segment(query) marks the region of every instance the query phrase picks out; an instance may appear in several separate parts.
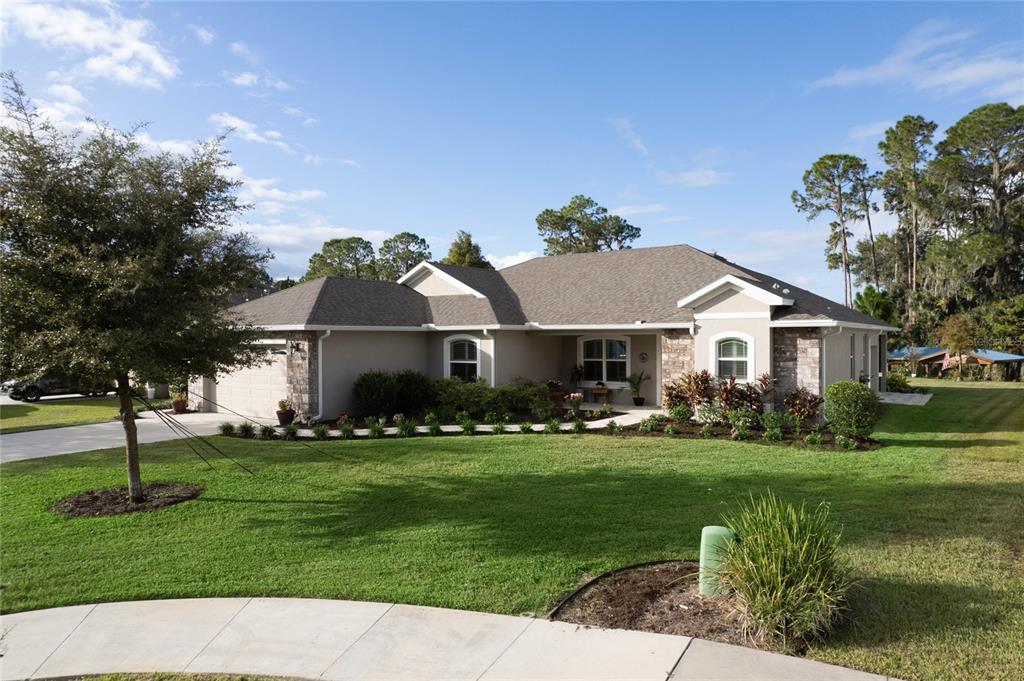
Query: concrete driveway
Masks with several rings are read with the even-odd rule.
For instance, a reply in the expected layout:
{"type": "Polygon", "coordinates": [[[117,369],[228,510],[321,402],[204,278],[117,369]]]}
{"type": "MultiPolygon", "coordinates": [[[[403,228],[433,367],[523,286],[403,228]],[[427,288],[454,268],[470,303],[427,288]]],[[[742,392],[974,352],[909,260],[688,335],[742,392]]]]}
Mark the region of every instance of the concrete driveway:
{"type": "MultiPolygon", "coordinates": [[[[5,434],[0,434],[0,462],[4,463],[21,460],[124,446],[125,440],[123,426],[117,421],[5,434]]],[[[147,443],[178,439],[182,436],[169,427],[153,412],[142,412],[136,422],[139,443],[147,443]]],[[[218,425],[229,418],[222,414],[194,413],[174,416],[178,421],[198,435],[212,435],[218,433],[218,425]]]]}

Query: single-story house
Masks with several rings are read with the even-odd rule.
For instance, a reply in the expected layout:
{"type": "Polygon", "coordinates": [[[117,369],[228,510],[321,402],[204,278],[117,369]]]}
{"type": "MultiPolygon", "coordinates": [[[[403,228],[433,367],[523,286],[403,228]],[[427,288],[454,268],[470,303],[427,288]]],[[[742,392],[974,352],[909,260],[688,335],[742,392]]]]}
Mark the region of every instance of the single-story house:
{"type": "Polygon", "coordinates": [[[688,371],[706,369],[717,376],[751,380],[766,372],[774,377],[781,392],[801,386],[820,394],[833,381],[864,380],[877,390],[885,390],[886,331],[894,330],[885,323],[803,289],[686,245],[540,257],[498,271],[422,262],[395,283],[324,277],[236,306],[230,312],[264,329],[268,364],[198,381],[192,387],[204,410],[224,409],[256,417],[273,417],[278,400],[286,398],[299,413],[312,419],[330,419],[351,408],[352,384],[363,371],[413,369],[434,377],[478,378],[497,386],[521,377],[543,381],[560,380],[568,388],[608,388],[612,403],[630,404],[627,376],[643,370],[650,378],[641,388],[648,405],[661,404],[662,386],[688,371]],[[570,383],[575,368],[581,367],[582,379],[570,383]]]}
{"type": "MultiPolygon", "coordinates": [[[[1013,380],[1021,375],[1021,369],[1024,364],[1024,356],[992,349],[977,348],[963,353],[962,359],[964,366],[984,366],[990,377],[993,366],[1001,365],[1004,367],[1004,379],[1013,380]]],[[[888,360],[890,366],[908,366],[914,363],[927,368],[937,365],[941,367],[948,356],[950,360],[950,365],[954,367],[958,364],[957,356],[946,349],[938,346],[918,346],[920,347],[899,348],[889,353],[888,360]]]]}

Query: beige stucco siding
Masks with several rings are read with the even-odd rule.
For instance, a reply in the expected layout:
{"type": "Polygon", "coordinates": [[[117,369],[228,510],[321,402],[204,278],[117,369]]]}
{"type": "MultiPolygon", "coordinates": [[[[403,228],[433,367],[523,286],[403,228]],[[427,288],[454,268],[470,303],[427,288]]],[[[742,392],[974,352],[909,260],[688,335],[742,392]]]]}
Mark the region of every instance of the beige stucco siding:
{"type": "Polygon", "coordinates": [[[496,385],[502,385],[520,377],[542,381],[556,379],[568,381],[568,369],[562,371],[561,360],[561,337],[528,333],[524,331],[494,331],[494,352],[496,385]]]}
{"type": "Polygon", "coordinates": [[[748,352],[753,358],[753,365],[748,367],[750,379],[771,371],[771,339],[768,319],[733,318],[735,319],[709,319],[699,320],[695,323],[694,344],[695,371],[706,369],[715,375],[716,371],[714,359],[714,343],[733,334],[742,339],[753,343],[753,351],[748,348],[748,352]]]}
{"type": "Polygon", "coordinates": [[[360,374],[370,370],[395,371],[410,369],[427,373],[427,333],[388,331],[382,332],[358,331],[336,332],[322,339],[323,418],[332,418],[342,411],[349,411],[352,406],[352,386],[360,374]]]}
{"type": "Polygon", "coordinates": [[[430,273],[423,276],[416,281],[408,283],[411,288],[422,295],[429,296],[468,295],[466,291],[445,280],[433,273],[430,273]]]}
{"type": "Polygon", "coordinates": [[[492,384],[492,370],[495,345],[495,337],[493,333],[453,331],[451,332],[434,332],[427,334],[427,357],[428,365],[425,372],[430,376],[436,378],[443,378],[446,372],[445,361],[445,346],[448,341],[455,338],[471,338],[478,341],[478,348],[479,374],[487,383],[492,384]]]}
{"type": "Polygon", "coordinates": [[[694,313],[699,315],[707,313],[720,314],[737,314],[762,313],[767,315],[770,310],[768,305],[738,291],[726,291],[694,308],[694,313]]]}
{"type": "Polygon", "coordinates": [[[884,352],[883,335],[876,331],[838,327],[824,331],[824,348],[823,353],[824,379],[823,384],[825,388],[835,382],[846,380],[858,380],[862,374],[869,378],[871,386],[878,391],[880,387],[878,373],[879,353],[884,352]]]}

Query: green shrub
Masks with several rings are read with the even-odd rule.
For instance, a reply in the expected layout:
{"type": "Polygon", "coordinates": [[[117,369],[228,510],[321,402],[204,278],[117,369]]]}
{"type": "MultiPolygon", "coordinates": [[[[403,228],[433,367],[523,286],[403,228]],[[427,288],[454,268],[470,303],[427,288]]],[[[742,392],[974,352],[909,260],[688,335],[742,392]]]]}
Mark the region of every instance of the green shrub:
{"type": "Polygon", "coordinates": [[[586,431],[586,422],[581,419],[577,419],[573,421],[572,428],[573,432],[577,434],[584,434],[586,431]]]}
{"type": "Polygon", "coordinates": [[[672,408],[683,403],[694,408],[711,401],[714,394],[714,377],[706,369],[699,372],[689,372],[685,373],[675,380],[663,386],[663,401],[666,407],[672,408]]]}
{"type": "Polygon", "coordinates": [[[783,433],[781,428],[767,428],[762,435],[762,439],[766,441],[773,442],[778,442],[782,441],[783,437],[783,433]]]}
{"type": "Polygon", "coordinates": [[[230,422],[222,422],[219,426],[219,431],[221,435],[228,436],[234,435],[236,431],[236,428],[234,424],[230,422]]]}
{"type": "Polygon", "coordinates": [[[691,408],[686,404],[678,404],[671,408],[670,411],[671,418],[679,422],[686,422],[690,420],[693,414],[691,408]]]}
{"type": "Polygon", "coordinates": [[[670,424],[664,430],[665,435],[676,435],[680,432],[678,428],[674,425],[670,424]]]}
{"type": "Polygon", "coordinates": [[[713,425],[722,422],[724,417],[721,409],[713,403],[705,403],[698,406],[696,412],[697,419],[700,423],[713,425]]]}
{"type": "Polygon", "coordinates": [[[797,432],[801,432],[804,424],[817,422],[823,398],[803,387],[799,387],[785,395],[784,402],[787,412],[793,419],[797,432]]]}
{"type": "Polygon", "coordinates": [[[481,379],[473,381],[467,381],[457,378],[448,378],[435,381],[438,409],[442,414],[451,413],[466,412],[472,418],[476,419],[481,418],[486,412],[494,410],[496,400],[495,391],[481,379]]]}
{"type": "Polygon", "coordinates": [[[350,440],[355,438],[355,425],[349,421],[338,422],[338,429],[342,439],[350,440]]]}
{"type": "Polygon", "coordinates": [[[417,431],[417,424],[415,420],[402,414],[396,414],[394,420],[397,437],[411,437],[416,435],[417,431]]]}
{"type": "Polygon", "coordinates": [[[561,431],[561,422],[558,418],[553,418],[546,422],[544,428],[544,432],[548,434],[559,434],[561,431]]]}
{"type": "Polygon", "coordinates": [[[822,443],[822,436],[820,432],[810,432],[804,439],[806,443],[810,445],[817,446],[822,443]]]}
{"type": "Polygon", "coordinates": [[[259,438],[263,440],[273,440],[276,436],[276,431],[273,426],[267,425],[262,425],[259,430],[259,438]]]}
{"type": "Polygon", "coordinates": [[[379,413],[398,413],[414,415],[418,415],[433,407],[436,401],[435,381],[423,373],[413,370],[403,370],[394,374],[395,390],[393,409],[379,413]]]}
{"type": "Polygon", "coordinates": [[[477,422],[465,414],[459,421],[461,432],[465,435],[472,435],[476,432],[477,422]]]}
{"type": "Polygon", "coordinates": [[[238,425],[238,433],[242,438],[251,439],[255,437],[256,433],[255,425],[251,422],[245,421],[238,425]]]}
{"type": "Polygon", "coordinates": [[[529,433],[533,432],[533,423],[529,421],[525,421],[519,424],[520,432],[525,433],[529,433]]]}
{"type": "Polygon", "coordinates": [[[608,403],[605,403],[600,406],[599,410],[599,414],[603,417],[607,417],[611,415],[613,411],[612,405],[608,403]]]}
{"type": "Polygon", "coordinates": [[[396,412],[397,392],[397,384],[395,374],[388,372],[375,370],[365,372],[358,377],[353,385],[353,405],[355,413],[360,416],[372,417],[396,412]]]}
{"type": "Polygon", "coordinates": [[[758,413],[747,407],[738,407],[729,412],[728,417],[729,422],[732,427],[731,435],[734,440],[746,440],[749,436],[751,429],[758,418],[758,413]]]}
{"type": "Polygon", "coordinates": [[[734,591],[747,633],[756,640],[779,642],[788,647],[827,634],[843,609],[847,590],[850,584],[849,569],[839,554],[841,533],[830,521],[828,506],[823,503],[809,511],[803,504],[798,508],[781,500],[770,492],[741,508],[737,515],[725,518],[724,523],[738,536],[726,552],[720,576],[724,585],[734,591]]]}
{"type": "Polygon", "coordinates": [[[507,426],[504,420],[498,420],[491,425],[491,430],[492,434],[500,435],[505,433],[507,429],[507,426]]]}
{"type": "Polygon", "coordinates": [[[427,424],[428,434],[435,437],[443,435],[444,432],[440,422],[436,421],[427,424]]]}
{"type": "Polygon", "coordinates": [[[914,391],[909,382],[904,374],[896,372],[888,372],[886,379],[886,390],[890,392],[905,393],[909,393],[914,391]]]}
{"type": "Polygon", "coordinates": [[[296,440],[298,437],[298,426],[293,423],[284,426],[282,434],[284,439],[289,440],[296,440]]]}
{"type": "Polygon", "coordinates": [[[613,435],[617,435],[622,433],[622,426],[614,420],[610,420],[606,426],[608,434],[613,435]]]}
{"type": "Polygon", "coordinates": [[[330,428],[325,424],[319,423],[314,425],[312,429],[312,433],[315,439],[320,440],[326,440],[329,438],[329,434],[330,428]]]}
{"type": "Polygon", "coordinates": [[[714,429],[712,423],[705,423],[701,430],[702,437],[707,438],[714,438],[714,429]]]}
{"type": "Polygon", "coordinates": [[[759,416],[759,420],[762,427],[767,430],[771,430],[775,429],[780,430],[789,423],[790,418],[787,413],[779,411],[765,412],[759,416]]]}
{"type": "Polygon", "coordinates": [[[826,392],[825,405],[825,416],[829,424],[829,428],[834,434],[854,438],[868,438],[872,433],[878,417],[879,403],[878,397],[870,387],[856,381],[840,381],[829,386],[826,392]]]}
{"type": "Polygon", "coordinates": [[[517,415],[529,414],[540,421],[547,420],[553,416],[555,408],[550,396],[550,392],[546,385],[542,382],[518,378],[511,382],[495,389],[494,406],[497,411],[517,415]]]}
{"type": "Polygon", "coordinates": [[[857,446],[857,442],[855,439],[841,435],[837,435],[835,439],[835,443],[842,448],[848,451],[856,450],[857,446]]]}
{"type": "Polygon", "coordinates": [[[660,421],[655,419],[653,415],[643,419],[638,425],[638,432],[643,433],[650,433],[655,432],[658,428],[660,421]]]}
{"type": "Polygon", "coordinates": [[[375,417],[367,419],[368,437],[372,439],[378,439],[384,437],[385,433],[384,419],[375,417]]]}

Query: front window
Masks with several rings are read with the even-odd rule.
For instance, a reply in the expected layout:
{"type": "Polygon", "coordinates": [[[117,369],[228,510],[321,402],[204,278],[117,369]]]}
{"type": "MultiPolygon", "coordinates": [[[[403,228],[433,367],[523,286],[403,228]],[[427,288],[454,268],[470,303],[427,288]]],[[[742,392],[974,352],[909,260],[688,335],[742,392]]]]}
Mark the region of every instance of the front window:
{"type": "Polygon", "coordinates": [[[737,380],[748,380],[748,342],[737,338],[727,338],[717,342],[717,378],[724,380],[733,375],[737,380]]]}
{"type": "Polygon", "coordinates": [[[623,339],[590,339],[583,341],[583,380],[591,382],[625,382],[627,378],[627,369],[628,347],[627,341],[623,339]]]}
{"type": "Polygon", "coordinates": [[[449,357],[448,368],[450,377],[456,377],[466,381],[474,381],[479,374],[478,355],[478,350],[476,342],[471,340],[454,340],[449,342],[449,357]]]}

